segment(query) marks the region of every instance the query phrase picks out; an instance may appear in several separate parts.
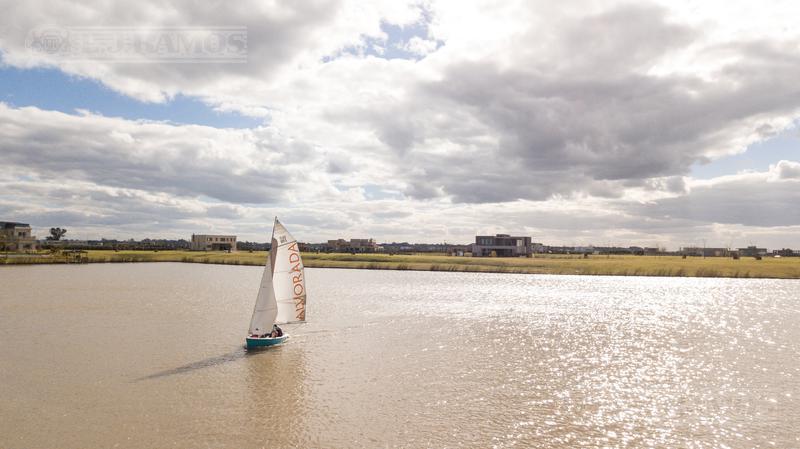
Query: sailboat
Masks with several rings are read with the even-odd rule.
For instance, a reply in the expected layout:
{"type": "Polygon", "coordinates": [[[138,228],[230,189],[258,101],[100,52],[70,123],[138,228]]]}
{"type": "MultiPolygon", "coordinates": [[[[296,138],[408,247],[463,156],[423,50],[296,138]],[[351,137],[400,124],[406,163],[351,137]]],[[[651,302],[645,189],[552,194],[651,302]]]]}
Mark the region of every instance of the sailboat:
{"type": "Polygon", "coordinates": [[[274,325],[305,322],[306,293],[304,269],[298,243],[275,217],[270,250],[262,277],[246,341],[246,347],[250,349],[277,345],[288,339],[290,335],[271,336],[274,325]]]}

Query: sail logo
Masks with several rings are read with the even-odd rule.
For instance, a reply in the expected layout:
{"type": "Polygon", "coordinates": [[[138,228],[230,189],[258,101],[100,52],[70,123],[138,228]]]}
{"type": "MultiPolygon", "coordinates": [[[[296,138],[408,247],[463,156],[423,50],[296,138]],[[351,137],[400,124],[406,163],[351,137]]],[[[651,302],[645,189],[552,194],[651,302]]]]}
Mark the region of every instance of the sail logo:
{"type": "Polygon", "coordinates": [[[292,290],[296,316],[296,320],[305,320],[305,310],[306,294],[303,279],[302,264],[298,247],[297,242],[295,242],[288,246],[289,253],[288,258],[289,264],[291,268],[289,273],[296,273],[291,276],[292,280],[292,290]]]}

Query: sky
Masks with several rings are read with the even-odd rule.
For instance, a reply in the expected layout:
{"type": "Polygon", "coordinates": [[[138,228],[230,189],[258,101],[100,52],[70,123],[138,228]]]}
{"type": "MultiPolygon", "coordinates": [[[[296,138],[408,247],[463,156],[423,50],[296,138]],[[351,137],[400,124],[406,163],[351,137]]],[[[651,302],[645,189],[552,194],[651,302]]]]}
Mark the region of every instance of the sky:
{"type": "Polygon", "coordinates": [[[551,245],[690,246],[800,248],[800,29],[794,24],[800,5],[790,1],[572,1],[360,1],[338,0],[74,2],[0,2],[0,220],[29,222],[41,239],[50,227],[68,228],[67,238],[189,238],[192,233],[231,233],[243,240],[267,241],[275,215],[302,241],[317,242],[335,238],[374,238],[381,242],[470,243],[477,234],[511,233],[551,245]]]}

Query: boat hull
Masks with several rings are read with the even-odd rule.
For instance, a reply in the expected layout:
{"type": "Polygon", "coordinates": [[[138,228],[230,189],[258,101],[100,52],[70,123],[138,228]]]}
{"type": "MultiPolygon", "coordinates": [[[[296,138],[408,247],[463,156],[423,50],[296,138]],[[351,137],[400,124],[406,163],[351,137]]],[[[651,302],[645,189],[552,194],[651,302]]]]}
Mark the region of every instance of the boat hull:
{"type": "Polygon", "coordinates": [[[246,345],[247,349],[252,349],[273,346],[283,343],[287,338],[288,340],[289,335],[284,335],[280,337],[270,338],[260,338],[246,337],[246,345]]]}

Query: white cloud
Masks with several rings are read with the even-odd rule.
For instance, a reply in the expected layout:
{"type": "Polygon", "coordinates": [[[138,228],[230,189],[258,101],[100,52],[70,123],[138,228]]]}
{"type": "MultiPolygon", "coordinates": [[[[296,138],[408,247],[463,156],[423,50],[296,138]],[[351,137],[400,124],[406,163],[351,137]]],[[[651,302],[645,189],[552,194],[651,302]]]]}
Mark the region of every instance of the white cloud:
{"type": "Polygon", "coordinates": [[[800,162],[781,160],[775,165],[771,166],[770,171],[773,176],[779,179],[783,179],[800,180],[800,162]]]}
{"type": "Polygon", "coordinates": [[[315,169],[314,153],[301,142],[285,137],[270,127],[247,130],[219,129],[193,125],[178,126],[164,123],[132,121],[89,114],[77,116],[30,107],[15,109],[0,103],[0,144],[4,165],[20,174],[32,173],[52,178],[65,178],[92,182],[101,185],[132,188],[183,196],[205,196],[224,201],[247,203],[273,203],[281,199],[287,189],[298,181],[299,168],[315,169]]]}
{"type": "Polygon", "coordinates": [[[414,36],[408,41],[403,44],[401,48],[406,51],[419,56],[424,56],[434,51],[438,48],[439,44],[436,40],[428,39],[424,39],[418,36],[414,36]]]}

